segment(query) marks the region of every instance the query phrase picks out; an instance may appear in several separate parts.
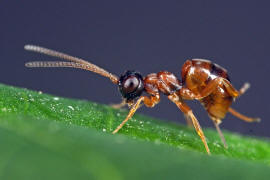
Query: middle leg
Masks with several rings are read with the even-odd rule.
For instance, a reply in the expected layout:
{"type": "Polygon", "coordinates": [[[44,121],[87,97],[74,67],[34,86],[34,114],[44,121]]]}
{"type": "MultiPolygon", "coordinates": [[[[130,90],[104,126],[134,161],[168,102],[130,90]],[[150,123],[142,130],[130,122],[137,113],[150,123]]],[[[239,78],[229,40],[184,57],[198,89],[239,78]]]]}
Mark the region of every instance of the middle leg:
{"type": "Polygon", "coordinates": [[[185,117],[191,121],[197,133],[201,139],[204,145],[206,150],[209,155],[211,154],[209,148],[204,134],[198,120],[197,119],[194,115],[192,111],[189,107],[188,105],[187,105],[183,102],[182,101],[176,93],[169,95],[168,98],[177,105],[178,108],[184,113],[185,117]]]}

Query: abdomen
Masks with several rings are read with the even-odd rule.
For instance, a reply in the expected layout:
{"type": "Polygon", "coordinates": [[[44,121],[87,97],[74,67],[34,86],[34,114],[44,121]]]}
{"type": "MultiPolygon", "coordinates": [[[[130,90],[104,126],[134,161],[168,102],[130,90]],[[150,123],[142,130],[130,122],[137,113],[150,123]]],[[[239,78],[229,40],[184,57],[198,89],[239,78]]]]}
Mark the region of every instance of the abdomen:
{"type": "Polygon", "coordinates": [[[225,91],[223,87],[217,87],[215,91],[213,93],[206,97],[200,100],[201,103],[207,111],[209,115],[215,118],[219,119],[223,119],[225,116],[227,112],[229,107],[231,106],[233,99],[234,98],[227,94],[229,93],[223,92],[225,91]]]}
{"type": "MultiPolygon", "coordinates": [[[[185,86],[198,96],[202,90],[208,85],[210,81],[214,79],[219,77],[224,78],[230,81],[229,77],[226,70],[220,66],[211,62],[211,61],[200,59],[194,59],[186,61],[182,68],[182,81],[184,86],[185,86]]],[[[231,104],[233,99],[226,91],[223,85],[218,85],[214,91],[208,96],[200,100],[202,104],[208,112],[210,116],[220,119],[224,118],[231,104]]]]}
{"type": "Polygon", "coordinates": [[[229,82],[230,81],[229,77],[227,73],[227,70],[216,64],[211,62],[212,61],[201,59],[194,59],[190,60],[187,60],[184,64],[182,68],[182,81],[184,85],[195,93],[199,93],[201,90],[205,88],[210,81],[218,77],[226,78],[229,82]]]}

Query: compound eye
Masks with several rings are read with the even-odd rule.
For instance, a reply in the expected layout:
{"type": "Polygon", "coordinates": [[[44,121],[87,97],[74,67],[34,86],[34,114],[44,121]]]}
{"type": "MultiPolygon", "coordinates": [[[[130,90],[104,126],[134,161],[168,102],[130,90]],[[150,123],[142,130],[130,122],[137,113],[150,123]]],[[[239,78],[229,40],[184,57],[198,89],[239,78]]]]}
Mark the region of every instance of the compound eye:
{"type": "Polygon", "coordinates": [[[131,76],[127,78],[123,83],[123,91],[126,93],[130,93],[136,91],[136,90],[138,87],[140,83],[137,77],[133,76],[131,76]]]}

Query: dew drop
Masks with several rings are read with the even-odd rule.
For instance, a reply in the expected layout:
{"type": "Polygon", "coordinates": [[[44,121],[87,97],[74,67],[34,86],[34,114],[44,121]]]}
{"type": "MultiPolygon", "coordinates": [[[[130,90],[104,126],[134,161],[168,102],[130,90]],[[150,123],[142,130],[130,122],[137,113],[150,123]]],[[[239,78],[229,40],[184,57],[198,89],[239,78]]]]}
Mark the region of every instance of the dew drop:
{"type": "Polygon", "coordinates": [[[67,107],[74,111],[75,109],[71,106],[69,106],[67,107]]]}

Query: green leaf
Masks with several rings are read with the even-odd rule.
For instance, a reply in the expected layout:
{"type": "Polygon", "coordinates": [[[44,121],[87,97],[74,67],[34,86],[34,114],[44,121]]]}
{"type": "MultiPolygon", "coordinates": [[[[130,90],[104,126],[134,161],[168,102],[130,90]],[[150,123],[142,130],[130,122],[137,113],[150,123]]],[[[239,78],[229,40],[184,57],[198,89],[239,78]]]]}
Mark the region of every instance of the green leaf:
{"type": "Polygon", "coordinates": [[[212,155],[208,156],[200,139],[192,129],[182,125],[163,122],[152,118],[137,114],[115,135],[110,134],[121,122],[127,114],[127,110],[115,110],[108,106],[80,100],[67,99],[4,85],[0,85],[0,179],[132,179],[239,179],[268,179],[270,174],[270,145],[269,140],[252,137],[245,137],[229,132],[224,132],[229,148],[224,149],[216,132],[208,128],[205,132],[212,155]]]}

